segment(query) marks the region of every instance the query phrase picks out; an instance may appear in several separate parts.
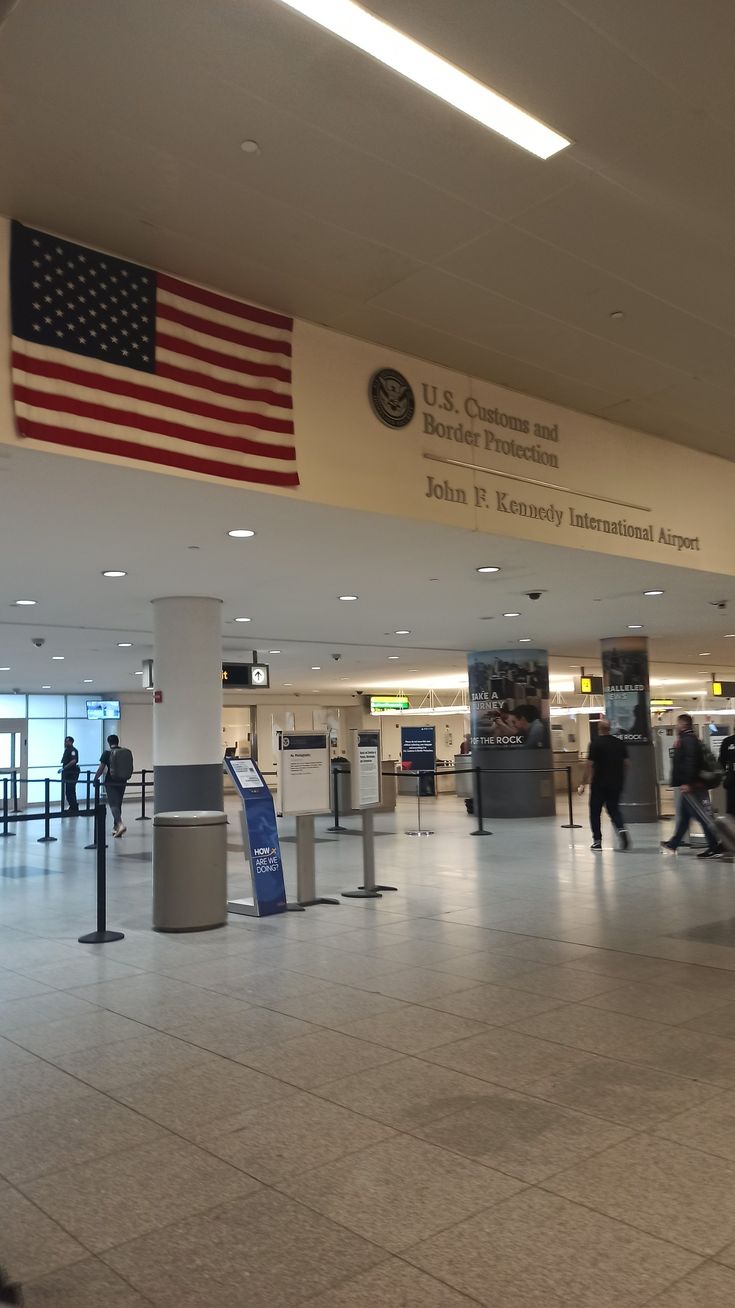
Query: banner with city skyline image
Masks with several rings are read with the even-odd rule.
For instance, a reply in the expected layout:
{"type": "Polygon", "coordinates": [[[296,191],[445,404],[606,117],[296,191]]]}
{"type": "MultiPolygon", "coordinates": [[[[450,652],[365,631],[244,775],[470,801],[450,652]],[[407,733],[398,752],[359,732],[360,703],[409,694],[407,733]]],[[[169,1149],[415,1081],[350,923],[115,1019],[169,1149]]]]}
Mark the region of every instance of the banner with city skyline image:
{"type": "Polygon", "coordinates": [[[494,651],[473,652],[468,655],[470,714],[470,741],[472,749],[505,749],[509,748],[550,749],[549,712],[549,682],[548,651],[539,649],[520,651],[503,649],[494,651]]]}

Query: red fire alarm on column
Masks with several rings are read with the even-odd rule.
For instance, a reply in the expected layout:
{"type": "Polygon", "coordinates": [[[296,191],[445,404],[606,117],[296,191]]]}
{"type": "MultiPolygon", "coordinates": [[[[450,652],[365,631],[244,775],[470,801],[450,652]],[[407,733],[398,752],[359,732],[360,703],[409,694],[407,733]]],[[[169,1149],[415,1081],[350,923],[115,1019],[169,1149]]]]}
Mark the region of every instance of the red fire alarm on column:
{"type": "Polygon", "coordinates": [[[163,694],[161,690],[154,690],[154,704],[161,704],[163,701],[163,694]]]}

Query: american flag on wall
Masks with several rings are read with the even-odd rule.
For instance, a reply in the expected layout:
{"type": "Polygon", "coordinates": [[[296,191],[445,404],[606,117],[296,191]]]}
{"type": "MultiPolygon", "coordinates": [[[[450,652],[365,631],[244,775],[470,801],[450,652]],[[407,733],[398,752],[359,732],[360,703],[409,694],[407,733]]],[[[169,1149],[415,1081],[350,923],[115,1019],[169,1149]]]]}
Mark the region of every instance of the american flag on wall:
{"type": "Polygon", "coordinates": [[[291,392],[292,319],[13,222],[11,247],[12,385],[17,427],[22,436],[76,450],[88,450],[247,483],[281,487],[298,487],[291,392]]]}

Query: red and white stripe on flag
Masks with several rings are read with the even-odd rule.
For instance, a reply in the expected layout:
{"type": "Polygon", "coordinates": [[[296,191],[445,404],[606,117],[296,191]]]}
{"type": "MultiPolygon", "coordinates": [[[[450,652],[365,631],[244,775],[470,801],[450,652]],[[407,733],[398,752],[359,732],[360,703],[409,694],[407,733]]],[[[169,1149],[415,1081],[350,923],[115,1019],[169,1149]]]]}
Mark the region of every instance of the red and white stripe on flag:
{"type": "Polygon", "coordinates": [[[291,389],[292,319],[21,226],[15,223],[11,254],[12,336],[12,386],[19,434],[39,441],[172,467],[238,482],[279,487],[298,487],[291,389]]]}

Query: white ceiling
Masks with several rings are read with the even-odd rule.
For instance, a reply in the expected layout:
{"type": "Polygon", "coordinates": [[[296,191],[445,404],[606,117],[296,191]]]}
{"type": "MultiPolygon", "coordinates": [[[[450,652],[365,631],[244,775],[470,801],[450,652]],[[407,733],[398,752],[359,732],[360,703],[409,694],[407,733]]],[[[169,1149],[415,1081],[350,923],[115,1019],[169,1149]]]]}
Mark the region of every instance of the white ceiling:
{"type": "Polygon", "coordinates": [[[732,0],[451,0],[370,0],[370,8],[573,138],[573,148],[544,163],[502,140],[272,0],[18,0],[0,31],[0,210],[93,244],[512,387],[732,458],[735,404],[735,247],[735,92],[732,75],[735,11],[732,0]],[[261,154],[243,155],[240,141],[257,139],[261,154]]]}
{"type": "Polygon", "coordinates": [[[97,692],[138,689],[141,660],[152,655],[152,598],[169,594],[210,594],[223,598],[224,652],[247,660],[254,647],[269,660],[276,690],[344,693],[386,686],[443,685],[465,672],[467,650],[514,645],[524,635],[553,652],[554,670],[571,676],[570,663],[597,666],[600,636],[625,634],[629,622],[643,622],[660,675],[670,663],[676,676],[735,675],[735,608],[735,582],[731,578],[430,525],[322,507],[276,496],[18,448],[0,447],[0,667],[0,689],[79,691],[90,676],[97,692]],[[255,529],[255,538],[231,540],[226,531],[238,527],[255,529]],[[486,563],[501,567],[499,575],[479,576],[475,569],[486,563]],[[103,579],[101,572],[114,567],[128,572],[122,580],[103,579]],[[38,600],[35,609],[14,607],[18,597],[38,600]],[[660,599],[642,598],[650,587],[666,590],[660,599]],[[356,603],[340,603],[339,594],[357,593],[356,603]],[[522,617],[507,620],[502,613],[517,609],[522,617]],[[544,592],[538,601],[528,600],[527,591],[544,592]],[[47,642],[40,650],[31,643],[39,635],[47,642]],[[250,624],[235,624],[236,616],[252,617],[250,624]],[[394,635],[407,627],[410,637],[394,635]]]}

